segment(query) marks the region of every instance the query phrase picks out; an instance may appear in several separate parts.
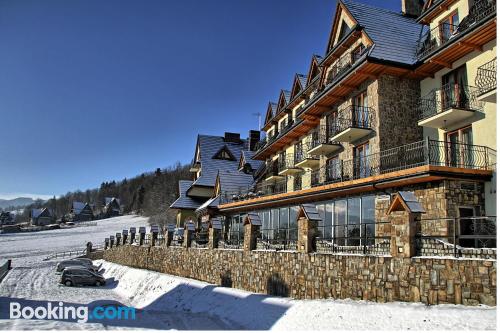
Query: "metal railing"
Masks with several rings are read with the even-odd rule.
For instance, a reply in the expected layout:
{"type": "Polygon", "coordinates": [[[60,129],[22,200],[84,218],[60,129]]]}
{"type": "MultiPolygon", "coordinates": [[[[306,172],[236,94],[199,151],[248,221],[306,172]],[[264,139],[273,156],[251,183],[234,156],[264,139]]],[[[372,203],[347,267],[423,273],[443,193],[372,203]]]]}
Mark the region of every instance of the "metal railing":
{"type": "MultiPolygon", "coordinates": [[[[301,189],[320,185],[354,180],[427,165],[483,170],[496,170],[496,151],[486,146],[470,145],[459,142],[449,142],[430,140],[424,140],[407,144],[365,156],[344,160],[339,160],[328,165],[301,175],[301,189]]],[[[222,192],[221,197],[221,203],[244,200],[269,195],[287,192],[287,179],[272,184],[263,183],[250,187],[244,187],[234,192],[222,192]]]]}
{"type": "Polygon", "coordinates": [[[274,176],[278,176],[279,174],[280,169],[279,166],[279,162],[280,161],[276,160],[271,162],[267,166],[265,172],[265,178],[268,178],[274,176]]]}
{"type": "Polygon", "coordinates": [[[295,165],[295,159],[294,154],[290,153],[291,154],[286,154],[281,158],[279,159],[278,168],[280,172],[287,169],[292,169],[296,168],[295,165]]]}
{"type": "Polygon", "coordinates": [[[310,151],[312,147],[312,143],[313,142],[309,141],[308,142],[304,142],[299,146],[295,152],[295,156],[294,157],[295,161],[295,165],[307,159],[318,160],[319,160],[319,156],[312,154],[309,153],[309,149],[310,151]]]}
{"type": "Polygon", "coordinates": [[[491,91],[496,89],[496,71],[497,73],[496,66],[496,57],[494,59],[478,67],[475,83],[478,89],[478,94],[480,95],[491,91]]]}
{"type": "Polygon", "coordinates": [[[230,249],[242,249],[243,247],[244,239],[239,237],[240,238],[234,238],[223,240],[219,240],[218,246],[219,248],[230,249]]]}
{"type": "Polygon", "coordinates": [[[457,84],[448,84],[441,87],[441,88],[432,90],[429,94],[419,100],[417,104],[417,111],[420,115],[419,119],[422,120],[436,115],[449,109],[456,108],[465,110],[482,112],[484,103],[478,100],[477,96],[479,91],[476,87],[457,84]]]}
{"type": "Polygon", "coordinates": [[[494,253],[496,258],[496,216],[482,216],[478,217],[467,217],[426,219],[419,220],[416,225],[417,255],[435,255],[438,247],[441,255],[448,255],[456,257],[473,257],[490,256],[492,251],[486,251],[489,249],[495,249],[494,253]]]}
{"type": "Polygon", "coordinates": [[[339,58],[336,63],[332,67],[332,69],[328,72],[326,80],[326,86],[331,85],[339,77],[350,69],[366,52],[369,48],[365,48],[359,53],[347,53],[339,58]]]}
{"type": "Polygon", "coordinates": [[[386,221],[380,221],[380,222],[348,224],[335,224],[322,226],[322,228],[331,228],[333,236],[318,235],[314,241],[315,252],[331,252],[338,253],[387,255],[390,254],[390,234],[385,234],[377,232],[376,227],[390,223],[386,221]]]}
{"type": "Polygon", "coordinates": [[[418,41],[416,54],[418,59],[422,59],[423,58],[447,44],[453,42],[462,32],[475,25],[483,19],[496,12],[496,0],[476,0],[469,10],[469,14],[457,26],[449,23],[443,23],[425,33],[418,41]]]}
{"type": "Polygon", "coordinates": [[[374,110],[370,107],[350,105],[343,109],[338,111],[338,116],[332,125],[331,132],[332,135],[335,135],[349,128],[356,128],[371,129],[374,115],[374,110]]]}
{"type": "Polygon", "coordinates": [[[340,145],[340,143],[338,142],[331,142],[331,137],[334,132],[333,132],[332,128],[326,125],[320,125],[316,130],[312,132],[312,138],[310,148],[311,149],[318,147],[319,145],[326,144],[336,144],[340,145]]]}
{"type": "Polygon", "coordinates": [[[288,228],[286,229],[261,229],[260,232],[261,233],[259,237],[257,237],[257,249],[272,250],[277,250],[275,251],[284,250],[297,250],[297,246],[298,228],[288,228]]]}

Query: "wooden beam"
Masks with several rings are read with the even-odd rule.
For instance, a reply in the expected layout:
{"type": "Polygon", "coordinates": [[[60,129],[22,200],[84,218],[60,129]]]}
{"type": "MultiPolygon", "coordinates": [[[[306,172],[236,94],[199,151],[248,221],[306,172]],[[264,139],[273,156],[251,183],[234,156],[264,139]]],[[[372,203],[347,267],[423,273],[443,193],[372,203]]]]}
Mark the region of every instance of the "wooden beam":
{"type": "Polygon", "coordinates": [[[366,72],[366,71],[365,71],[360,70],[356,71],[356,75],[357,74],[365,75],[373,79],[376,79],[377,77],[377,75],[373,73],[366,72]]]}
{"type": "Polygon", "coordinates": [[[452,65],[450,63],[438,60],[432,59],[434,60],[430,60],[431,63],[433,63],[441,65],[448,68],[452,69],[452,65]]]}
{"type": "Polygon", "coordinates": [[[340,87],[343,87],[351,89],[356,89],[357,87],[343,83],[339,84],[340,87]]]}
{"type": "Polygon", "coordinates": [[[472,43],[464,41],[460,42],[459,41],[459,45],[462,45],[473,49],[477,51],[483,51],[483,49],[481,45],[479,45],[472,43]]]}

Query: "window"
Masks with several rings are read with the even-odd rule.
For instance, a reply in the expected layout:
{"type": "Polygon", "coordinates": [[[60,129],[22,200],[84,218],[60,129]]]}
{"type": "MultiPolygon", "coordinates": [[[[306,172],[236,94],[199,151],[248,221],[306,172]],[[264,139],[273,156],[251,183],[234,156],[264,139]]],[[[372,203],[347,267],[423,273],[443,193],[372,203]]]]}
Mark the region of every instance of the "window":
{"type": "Polygon", "coordinates": [[[347,205],[347,201],[344,199],[340,200],[336,200],[334,204],[334,209],[335,231],[335,235],[336,239],[335,243],[341,246],[346,245],[346,233],[347,205]]]}
{"type": "Polygon", "coordinates": [[[356,178],[362,178],[370,176],[372,172],[371,167],[369,155],[370,155],[370,146],[368,142],[360,145],[354,148],[354,173],[356,178]]]}
{"type": "Polygon", "coordinates": [[[341,27],[338,40],[340,41],[341,40],[349,34],[350,30],[349,26],[347,25],[345,21],[343,21],[341,25],[341,27]]]}
{"type": "Polygon", "coordinates": [[[467,75],[466,66],[464,65],[448,73],[442,77],[442,109],[444,110],[455,107],[462,108],[467,108],[469,100],[468,95],[468,90],[467,75]]]}
{"type": "Polygon", "coordinates": [[[362,237],[366,236],[367,244],[365,245],[373,245],[375,242],[374,235],[375,237],[375,196],[363,196],[361,199],[361,203],[362,211],[361,209],[362,225],[363,227],[362,232],[362,237]],[[364,234],[366,230],[366,235],[364,234]]]}
{"type": "Polygon", "coordinates": [[[341,162],[338,156],[338,155],[328,159],[326,163],[327,168],[326,177],[326,181],[328,182],[332,182],[341,180],[342,176],[342,171],[341,162]]]}
{"type": "Polygon", "coordinates": [[[214,156],[213,158],[215,159],[228,160],[234,161],[235,159],[234,157],[227,147],[228,146],[225,146],[219,150],[214,156]]]}
{"type": "Polygon", "coordinates": [[[347,227],[348,233],[347,237],[349,237],[347,245],[352,246],[360,246],[360,238],[361,234],[360,230],[361,224],[360,226],[361,220],[360,221],[361,205],[359,196],[354,198],[348,198],[348,229],[347,227]]]}
{"type": "Polygon", "coordinates": [[[458,27],[459,21],[458,12],[456,11],[450,15],[446,18],[440,22],[440,27],[441,43],[444,43],[450,39],[458,27]]]}
{"type": "Polygon", "coordinates": [[[351,53],[352,57],[352,61],[355,62],[362,56],[365,51],[365,46],[362,44],[361,44],[355,48],[351,53]]]}
{"type": "Polygon", "coordinates": [[[336,127],[337,129],[338,123],[338,114],[336,111],[327,115],[326,123],[327,127],[327,137],[329,138],[334,136],[337,132],[336,127]]]}
{"type": "Polygon", "coordinates": [[[243,242],[244,236],[243,219],[243,215],[235,215],[231,218],[229,226],[229,231],[227,234],[228,239],[229,243],[235,245],[244,243],[243,242]]]}
{"type": "Polygon", "coordinates": [[[358,95],[354,98],[353,103],[354,108],[352,118],[353,116],[353,127],[366,128],[369,126],[368,121],[368,99],[367,92],[365,91],[358,95]]]}
{"type": "Polygon", "coordinates": [[[446,133],[446,139],[448,148],[447,151],[447,161],[449,166],[458,167],[465,167],[470,168],[474,167],[474,162],[473,139],[472,126],[468,126],[458,130],[446,133]]]}

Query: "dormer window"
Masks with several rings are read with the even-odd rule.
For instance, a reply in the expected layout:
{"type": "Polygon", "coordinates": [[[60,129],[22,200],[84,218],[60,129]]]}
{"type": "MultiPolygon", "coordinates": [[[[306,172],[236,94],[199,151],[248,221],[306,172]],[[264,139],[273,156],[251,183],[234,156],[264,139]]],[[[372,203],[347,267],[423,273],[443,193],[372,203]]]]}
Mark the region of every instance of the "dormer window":
{"type": "Polygon", "coordinates": [[[213,157],[213,159],[226,160],[234,161],[235,159],[231,152],[230,151],[227,147],[228,146],[225,146],[219,150],[213,157]]]}
{"type": "Polygon", "coordinates": [[[349,26],[347,25],[345,21],[343,21],[341,26],[341,30],[340,31],[338,40],[340,41],[341,40],[349,34],[350,30],[349,26]]]}

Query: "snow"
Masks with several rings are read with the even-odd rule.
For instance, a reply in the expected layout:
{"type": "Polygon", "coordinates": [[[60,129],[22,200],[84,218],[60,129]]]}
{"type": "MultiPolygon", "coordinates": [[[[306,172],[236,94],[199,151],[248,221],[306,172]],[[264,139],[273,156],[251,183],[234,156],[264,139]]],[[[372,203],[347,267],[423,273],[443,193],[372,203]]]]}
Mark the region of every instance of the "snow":
{"type": "Polygon", "coordinates": [[[404,303],[388,303],[384,304],[349,300],[295,300],[252,293],[235,289],[221,287],[198,281],[145,270],[136,269],[103,261],[96,261],[107,280],[106,287],[64,287],[58,283],[59,276],[54,273],[57,260],[42,261],[46,257],[55,252],[82,249],[88,241],[100,245],[106,237],[126,228],[147,226],[146,218],[135,216],[124,216],[99,221],[93,226],[28,233],[0,234],[0,264],[6,259],[13,259],[13,268],[0,284],[0,330],[19,330],[80,329],[91,330],[114,329],[189,329],[193,330],[210,329],[271,329],[275,330],[324,329],[360,330],[371,329],[384,330],[405,329],[432,330],[460,329],[493,330],[496,326],[496,308],[483,306],[473,307],[446,305],[428,307],[422,304],[404,303]],[[95,321],[84,323],[56,320],[8,320],[8,303],[16,300],[24,305],[36,306],[47,301],[71,303],[77,305],[87,305],[91,308],[101,304],[118,304],[135,307],[139,311],[135,321],[95,321]]]}

